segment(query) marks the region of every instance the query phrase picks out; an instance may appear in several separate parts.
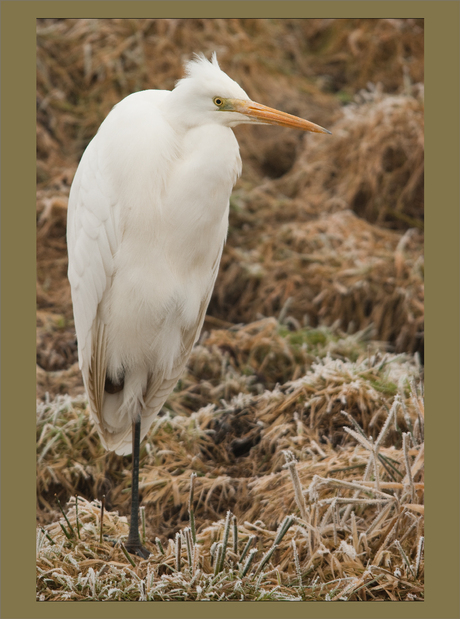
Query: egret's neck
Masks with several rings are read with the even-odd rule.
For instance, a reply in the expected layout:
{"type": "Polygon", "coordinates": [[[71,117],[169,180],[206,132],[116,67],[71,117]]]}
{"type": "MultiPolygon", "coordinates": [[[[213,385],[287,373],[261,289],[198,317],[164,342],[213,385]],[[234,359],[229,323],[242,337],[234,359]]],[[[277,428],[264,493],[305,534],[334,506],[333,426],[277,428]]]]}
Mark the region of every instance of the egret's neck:
{"type": "Polygon", "coordinates": [[[169,190],[164,208],[171,234],[175,237],[176,247],[181,247],[187,260],[191,262],[206,260],[213,261],[218,248],[222,246],[226,236],[228,225],[228,208],[231,191],[241,171],[241,160],[237,141],[231,129],[217,125],[207,125],[190,129],[182,136],[181,157],[174,165],[169,181],[169,190]]]}

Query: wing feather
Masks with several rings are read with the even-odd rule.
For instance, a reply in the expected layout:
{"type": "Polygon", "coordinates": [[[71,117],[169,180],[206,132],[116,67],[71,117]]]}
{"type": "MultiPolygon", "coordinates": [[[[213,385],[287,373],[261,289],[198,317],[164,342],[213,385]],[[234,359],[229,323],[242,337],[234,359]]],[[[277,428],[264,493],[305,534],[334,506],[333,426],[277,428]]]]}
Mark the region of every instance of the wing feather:
{"type": "Polygon", "coordinates": [[[119,225],[119,209],[110,207],[112,202],[109,183],[103,186],[97,160],[97,144],[93,141],[85,152],[76,174],[69,197],[67,237],[69,260],[68,276],[71,286],[75,324],[79,346],[79,363],[87,383],[91,362],[93,330],[98,308],[113,272],[113,256],[116,246],[111,249],[107,236],[119,225]]]}
{"type": "Polygon", "coordinates": [[[110,184],[101,171],[98,164],[97,140],[93,140],[85,151],[74,179],[69,197],[68,212],[67,237],[69,260],[68,276],[71,286],[75,325],[78,343],[79,363],[88,397],[91,415],[104,445],[107,449],[106,430],[102,416],[106,365],[106,339],[105,326],[101,319],[98,311],[101,301],[109,288],[113,271],[114,254],[118,246],[116,230],[120,227],[120,209],[112,193],[110,184]]]}

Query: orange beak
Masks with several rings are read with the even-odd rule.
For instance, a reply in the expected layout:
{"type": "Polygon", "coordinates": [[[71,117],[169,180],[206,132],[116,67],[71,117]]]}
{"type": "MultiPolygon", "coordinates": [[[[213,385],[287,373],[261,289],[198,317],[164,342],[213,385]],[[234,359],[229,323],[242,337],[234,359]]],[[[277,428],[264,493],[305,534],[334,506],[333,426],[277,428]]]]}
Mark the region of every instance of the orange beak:
{"type": "Polygon", "coordinates": [[[258,122],[265,124],[284,126],[311,132],[331,134],[328,130],[314,123],[252,101],[235,99],[227,101],[231,104],[232,111],[238,112],[254,120],[254,122],[258,122]]]}

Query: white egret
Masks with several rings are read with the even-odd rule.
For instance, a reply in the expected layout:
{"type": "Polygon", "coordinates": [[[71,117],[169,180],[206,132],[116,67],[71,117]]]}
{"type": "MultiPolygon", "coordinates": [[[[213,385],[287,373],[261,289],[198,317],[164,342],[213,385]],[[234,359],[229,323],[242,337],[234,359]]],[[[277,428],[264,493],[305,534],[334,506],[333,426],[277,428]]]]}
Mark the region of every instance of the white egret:
{"type": "Polygon", "coordinates": [[[273,124],[321,133],[330,132],[310,122],[251,101],[242,88],[220,69],[215,54],[209,62],[202,54],[186,64],[185,74],[172,91],[146,90],[129,95],[113,108],[84,152],[73,181],[69,197],[67,235],[70,279],[80,366],[92,416],[104,447],[119,454],[133,454],[131,521],[126,549],[144,558],[150,553],[141,545],[138,529],[138,484],[140,443],[178,380],[201,330],[217,274],[228,227],[229,197],[242,168],[238,144],[231,128],[241,123],[273,124]]]}

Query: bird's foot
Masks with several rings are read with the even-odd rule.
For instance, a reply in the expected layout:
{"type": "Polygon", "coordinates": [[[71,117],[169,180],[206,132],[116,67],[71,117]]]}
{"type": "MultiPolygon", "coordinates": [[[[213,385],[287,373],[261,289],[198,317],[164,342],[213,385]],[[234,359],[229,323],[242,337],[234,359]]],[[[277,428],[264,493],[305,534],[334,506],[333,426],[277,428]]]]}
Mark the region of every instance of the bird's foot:
{"type": "Polygon", "coordinates": [[[143,559],[147,559],[150,555],[151,553],[139,542],[130,543],[129,540],[125,545],[126,550],[131,554],[137,555],[138,556],[143,559]]]}

